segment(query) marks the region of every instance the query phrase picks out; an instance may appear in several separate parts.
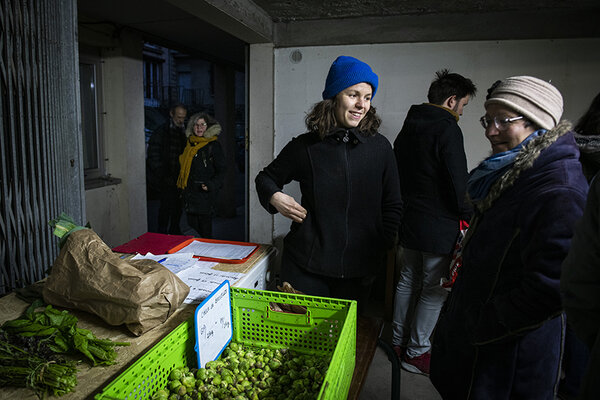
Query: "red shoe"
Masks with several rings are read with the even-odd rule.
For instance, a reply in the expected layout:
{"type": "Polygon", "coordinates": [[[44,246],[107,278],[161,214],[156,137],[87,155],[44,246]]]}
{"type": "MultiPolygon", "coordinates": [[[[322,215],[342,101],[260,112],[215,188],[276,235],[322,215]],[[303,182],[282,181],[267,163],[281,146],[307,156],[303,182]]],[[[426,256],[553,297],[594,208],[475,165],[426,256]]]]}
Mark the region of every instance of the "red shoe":
{"type": "Polygon", "coordinates": [[[403,356],[401,363],[402,368],[409,372],[424,375],[429,377],[430,365],[430,353],[425,353],[419,356],[413,357],[403,356]]]}

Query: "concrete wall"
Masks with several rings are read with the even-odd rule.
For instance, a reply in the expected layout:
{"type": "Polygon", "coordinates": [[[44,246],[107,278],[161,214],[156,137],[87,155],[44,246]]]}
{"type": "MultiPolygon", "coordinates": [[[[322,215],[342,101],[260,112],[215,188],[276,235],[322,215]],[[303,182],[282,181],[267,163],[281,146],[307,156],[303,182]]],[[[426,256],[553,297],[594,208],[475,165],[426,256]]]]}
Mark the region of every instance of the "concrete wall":
{"type": "Polygon", "coordinates": [[[273,112],[273,78],[274,74],[273,65],[273,46],[269,44],[250,44],[248,66],[248,139],[249,143],[248,156],[248,180],[249,202],[248,206],[249,230],[249,241],[261,243],[271,243],[273,238],[273,217],[264,210],[260,204],[255,190],[254,179],[259,171],[273,158],[274,151],[273,147],[274,139],[273,112]]]}
{"type": "MultiPolygon", "coordinates": [[[[483,104],[487,89],[495,80],[516,75],[532,75],[552,82],[562,92],[565,102],[564,118],[576,121],[600,89],[600,39],[566,39],[559,40],[484,41],[431,43],[408,43],[396,44],[279,48],[274,50],[273,154],[266,154],[268,147],[256,150],[256,146],[268,146],[267,131],[258,131],[251,125],[250,138],[260,135],[261,142],[251,142],[250,154],[260,152],[265,158],[259,161],[254,159],[249,182],[252,193],[255,174],[275,156],[291,138],[305,132],[303,120],[306,113],[313,104],[321,99],[321,94],[330,63],[339,55],[350,55],[368,62],[379,76],[380,85],[373,103],[383,121],[381,133],[393,142],[411,104],[426,102],[427,89],[436,71],[442,68],[448,68],[472,79],[478,87],[479,93],[466,108],[460,122],[464,135],[469,168],[473,168],[489,154],[490,148],[478,120],[484,113],[483,104]]],[[[250,202],[251,232],[255,223],[266,227],[271,217],[255,202],[250,202]]],[[[289,230],[290,221],[278,215],[274,219],[272,237],[276,241],[289,230]]],[[[250,114],[257,108],[264,108],[264,97],[257,98],[252,95],[254,83],[250,80],[250,114]]],[[[286,193],[299,197],[298,185],[290,184],[285,189],[286,193]]],[[[262,84],[267,84],[270,78],[265,69],[262,84]]],[[[263,63],[268,63],[268,54],[260,58],[263,63]]],[[[259,238],[266,242],[264,231],[259,238]]]]}
{"type": "Polygon", "coordinates": [[[103,114],[105,159],[106,173],[122,180],[119,184],[106,186],[86,191],[86,208],[87,218],[95,232],[111,247],[121,244],[142,234],[147,231],[146,202],[144,126],[142,56],[142,39],[137,33],[122,31],[119,42],[110,47],[103,47],[101,51],[103,62],[102,72],[103,76],[103,114]]]}

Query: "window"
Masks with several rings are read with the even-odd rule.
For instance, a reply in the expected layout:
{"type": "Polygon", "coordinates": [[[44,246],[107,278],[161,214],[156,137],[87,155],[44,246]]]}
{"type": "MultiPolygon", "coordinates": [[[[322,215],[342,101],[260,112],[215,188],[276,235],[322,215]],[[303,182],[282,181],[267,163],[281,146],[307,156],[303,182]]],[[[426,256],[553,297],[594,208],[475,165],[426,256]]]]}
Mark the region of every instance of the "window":
{"type": "Polygon", "coordinates": [[[145,99],[150,99],[159,101],[161,99],[162,81],[162,61],[144,59],[144,95],[145,99]]]}
{"type": "Polygon", "coordinates": [[[83,146],[83,159],[85,180],[87,189],[89,181],[103,177],[105,176],[104,163],[102,120],[101,103],[102,105],[101,88],[101,64],[99,55],[96,55],[80,52],[79,73],[80,71],[80,99],[81,107],[83,146]]]}
{"type": "Polygon", "coordinates": [[[160,106],[164,96],[163,91],[163,66],[165,62],[164,48],[160,46],[149,43],[144,43],[143,54],[143,62],[144,98],[145,106],[156,107],[160,106]]]}

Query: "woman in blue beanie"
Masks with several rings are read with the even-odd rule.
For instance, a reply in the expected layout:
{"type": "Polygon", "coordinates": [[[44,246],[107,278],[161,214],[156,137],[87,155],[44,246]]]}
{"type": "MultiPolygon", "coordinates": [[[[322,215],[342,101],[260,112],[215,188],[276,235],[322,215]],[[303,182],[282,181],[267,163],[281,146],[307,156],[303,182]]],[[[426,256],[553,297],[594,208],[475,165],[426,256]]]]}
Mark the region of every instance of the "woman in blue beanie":
{"type": "Polygon", "coordinates": [[[358,300],[359,312],[364,311],[373,282],[384,264],[386,251],[393,245],[401,215],[401,202],[397,167],[390,142],[378,132],[381,121],[371,103],[378,86],[378,77],[367,64],[353,57],[340,56],[331,65],[322,95],[324,100],[314,105],[304,120],[309,131],[291,140],[271,164],[258,173],[255,181],[258,195],[263,207],[272,214],[279,213],[292,220],[291,228],[284,240],[280,280],[288,282],[296,289],[311,295],[358,300]],[[283,192],[283,186],[294,180],[299,182],[302,196],[300,202],[283,192]]]}

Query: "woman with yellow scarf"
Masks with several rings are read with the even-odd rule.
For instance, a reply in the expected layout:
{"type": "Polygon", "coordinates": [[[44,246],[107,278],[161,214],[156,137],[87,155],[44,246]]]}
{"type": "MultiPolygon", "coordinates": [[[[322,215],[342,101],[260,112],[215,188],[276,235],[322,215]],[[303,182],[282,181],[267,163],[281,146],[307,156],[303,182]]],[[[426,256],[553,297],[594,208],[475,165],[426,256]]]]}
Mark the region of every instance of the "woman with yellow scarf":
{"type": "Polygon", "coordinates": [[[219,191],[223,185],[225,172],[227,168],[223,151],[217,138],[221,131],[221,127],[215,119],[205,113],[197,113],[190,118],[186,131],[188,137],[185,149],[179,158],[181,168],[178,179],[177,186],[183,190],[184,207],[189,225],[198,233],[199,237],[212,238],[212,218],[215,213],[215,206],[219,191]]]}

